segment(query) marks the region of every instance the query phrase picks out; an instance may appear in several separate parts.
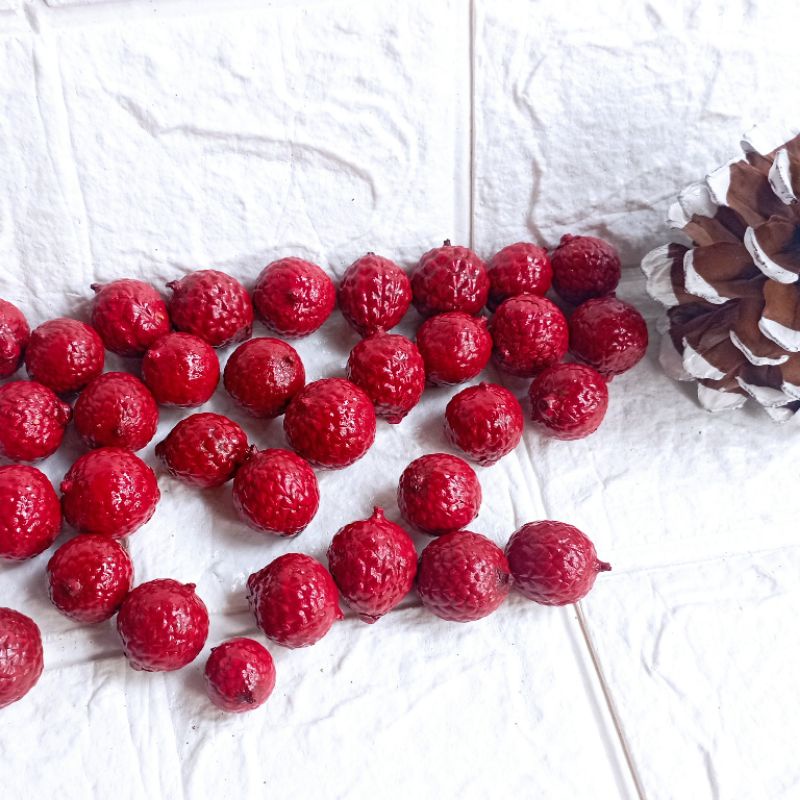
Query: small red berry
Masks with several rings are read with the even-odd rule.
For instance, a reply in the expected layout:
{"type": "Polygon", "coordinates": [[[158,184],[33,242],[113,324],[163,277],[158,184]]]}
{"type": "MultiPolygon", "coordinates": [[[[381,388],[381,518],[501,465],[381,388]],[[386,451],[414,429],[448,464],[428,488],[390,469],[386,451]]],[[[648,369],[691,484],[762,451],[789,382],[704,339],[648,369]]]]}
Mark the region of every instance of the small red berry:
{"type": "Polygon", "coordinates": [[[26,319],[22,312],[14,305],[6,300],[0,299],[0,378],[10,377],[20,366],[24,357],[24,353],[30,337],[30,330],[26,319]]]}
{"type": "Polygon", "coordinates": [[[552,267],[545,249],[531,243],[519,242],[501,249],[490,260],[486,266],[490,282],[489,296],[487,305],[492,312],[507,299],[521,295],[531,295],[544,296],[551,286],[552,278],[552,267]]]}
{"type": "Polygon", "coordinates": [[[44,665],[41,633],[35,622],[27,616],[9,608],[0,608],[0,710],[21,699],[36,685],[42,673],[44,665]]]}
{"type": "Polygon", "coordinates": [[[62,520],[61,508],[58,497],[48,478],[36,468],[20,465],[0,466],[0,559],[18,561],[31,558],[41,553],[54,542],[61,530],[62,520]]]}
{"type": "Polygon", "coordinates": [[[264,704],[274,689],[276,678],[276,672],[272,656],[261,644],[250,638],[236,638],[227,641],[212,649],[204,670],[207,692],[211,701],[219,708],[227,712],[238,713],[252,710],[264,704]]]}
{"type": "Polygon", "coordinates": [[[487,327],[487,320],[483,317],[476,317],[460,312],[448,312],[429,318],[419,328],[416,341],[425,365],[428,382],[434,385],[454,385],[465,382],[477,376],[486,367],[492,352],[492,340],[487,327]]]}
{"type": "Polygon", "coordinates": [[[195,407],[203,404],[212,396],[219,382],[220,368],[217,356],[212,346],[198,337],[187,333],[172,333],[163,337],[147,351],[142,362],[142,378],[159,404],[186,407],[195,407]]]}
{"type": "Polygon", "coordinates": [[[13,461],[33,461],[47,457],[56,451],[61,444],[66,427],[73,413],[69,404],[63,401],[49,388],[34,381],[13,381],[0,387],[0,454],[13,461]]]}
{"type": "Polygon", "coordinates": [[[592,297],[598,297],[612,292],[616,289],[621,277],[621,260],[615,248],[607,242],[598,238],[587,236],[573,236],[568,234],[563,236],[551,259],[553,271],[553,285],[557,293],[568,303],[576,305],[592,297]]]}

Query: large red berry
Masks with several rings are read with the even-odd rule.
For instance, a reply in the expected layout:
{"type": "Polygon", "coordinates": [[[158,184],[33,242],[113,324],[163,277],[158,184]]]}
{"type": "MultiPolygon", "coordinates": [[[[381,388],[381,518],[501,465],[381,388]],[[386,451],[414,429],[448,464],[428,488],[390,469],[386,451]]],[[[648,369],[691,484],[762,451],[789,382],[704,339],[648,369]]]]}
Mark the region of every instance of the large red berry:
{"type": "Polygon", "coordinates": [[[335,534],[327,552],[330,571],[348,606],[352,608],[364,622],[373,623],[397,605],[412,588],[417,568],[417,554],[411,537],[403,528],[386,519],[382,509],[376,507],[370,519],[353,522],[343,527],[335,534]]]}
{"type": "Polygon", "coordinates": [[[265,337],[252,339],[240,345],[229,358],[224,371],[224,387],[237,403],[255,417],[274,418],[283,413],[291,400],[305,384],[305,372],[303,364],[296,350],[286,342],[274,338],[265,337]]]}
{"type": "Polygon", "coordinates": [[[432,249],[423,255],[411,274],[411,283],[414,307],[425,316],[454,311],[460,311],[469,314],[478,314],[486,303],[489,290],[489,281],[483,261],[467,247],[451,246],[450,240],[446,240],[442,247],[432,249]]]}
{"type": "Polygon", "coordinates": [[[171,333],[161,338],[146,353],[142,362],[142,378],[159,404],[192,407],[201,405],[211,397],[219,382],[220,368],[217,356],[213,348],[201,338],[187,333],[171,333]]]}
{"type": "Polygon", "coordinates": [[[361,340],[351,351],[347,365],[347,378],[366,392],[375,407],[376,414],[391,423],[399,423],[419,401],[425,388],[425,366],[421,355],[415,344],[402,335],[379,333],[361,340]]]}
{"type": "Polygon", "coordinates": [[[181,279],[166,284],[174,292],[169,302],[169,314],[176,329],[199,337],[215,348],[246,340],[251,334],[253,321],[253,306],[248,292],[240,282],[228,274],[215,270],[208,269],[190,273],[181,279]]]}
{"type": "Polygon", "coordinates": [[[302,531],[313,519],[318,509],[320,495],[315,473],[307,461],[290,451],[278,449],[267,449],[253,454],[235,475],[233,487],[233,499],[234,505],[241,518],[253,529],[281,536],[292,536],[302,531]]]}
{"type": "Polygon", "coordinates": [[[607,378],[624,372],[631,368],[645,356],[648,343],[648,334],[646,322],[636,308],[610,295],[604,297],[587,300],[574,311],[569,320],[570,334],[570,351],[578,358],[596,369],[607,378]]]}
{"type": "Polygon", "coordinates": [[[338,591],[333,579],[326,569],[317,561],[308,555],[297,553],[289,553],[277,558],[261,570],[250,575],[247,582],[248,601],[259,627],[270,640],[289,648],[299,648],[312,645],[318,641],[328,632],[335,621],[343,618],[338,602],[338,591]]]}
{"type": "Polygon", "coordinates": [[[417,579],[418,590],[423,604],[427,609],[442,619],[458,622],[474,621],[489,615],[501,605],[509,593],[511,578],[508,563],[502,549],[483,535],[466,530],[443,535],[426,546],[420,557],[417,579]]]}
{"type": "Polygon", "coordinates": [[[204,670],[207,692],[214,705],[227,712],[238,713],[252,710],[262,705],[270,696],[275,686],[276,674],[274,662],[269,652],[261,644],[250,638],[236,638],[227,641],[212,649],[204,670]]]}
{"type": "Polygon", "coordinates": [[[548,520],[525,524],[512,535],[506,547],[506,553],[516,589],[527,598],[546,605],[563,605],[577,602],[590,591],[599,572],[612,570],[610,564],[598,560],[594,545],[582,532],[573,526],[562,522],[548,520]]]}
{"type": "Polygon", "coordinates": [[[332,469],[343,468],[355,462],[365,454],[374,441],[376,430],[376,414],[371,400],[363,390],[348,380],[337,378],[326,378],[308,384],[291,402],[284,418],[284,429],[290,445],[304,458],[316,466],[332,469]]]}
{"type": "Polygon", "coordinates": [[[22,312],[14,304],[0,298],[0,378],[6,378],[16,372],[23,360],[24,354],[30,335],[30,330],[27,322],[22,312]]]}
{"type": "Polygon", "coordinates": [[[183,584],[171,579],[159,579],[140,584],[128,594],[122,604],[117,619],[117,627],[122,643],[124,653],[133,669],[152,672],[177,670],[192,662],[204,648],[209,628],[209,618],[206,606],[196,593],[194,584],[183,584]]]}
{"type": "Polygon", "coordinates": [[[0,454],[13,461],[34,461],[48,456],[55,452],[61,444],[66,427],[72,415],[71,407],[55,395],[51,389],[34,381],[13,381],[0,387],[0,454]]]}
{"type": "Polygon", "coordinates": [[[57,318],[44,323],[32,331],[25,355],[25,364],[30,378],[43,384],[59,394],[71,393],[81,389],[102,372],[104,363],[104,351],[103,342],[95,330],[85,323],[70,318],[57,318]]]}
{"type": "Polygon", "coordinates": [[[521,440],[524,422],[521,406],[515,396],[507,389],[496,384],[482,383],[477,386],[468,387],[457,394],[449,401],[445,413],[445,432],[449,441],[473,460],[484,466],[491,465],[512,451],[521,440]]]}
{"type": "Polygon", "coordinates": [[[265,267],[258,277],[253,295],[253,301],[259,316],[268,328],[285,336],[305,336],[318,329],[329,317],[335,305],[336,295],[334,284],[326,273],[317,265],[294,257],[277,260],[265,267]]]}
{"type": "Polygon", "coordinates": [[[99,534],[81,534],[59,547],[48,563],[47,570],[48,590],[51,601],[60,612],[71,619],[85,623],[97,623],[112,618],[133,586],[133,565],[129,555],[120,543],[99,534]]]}
{"type": "Polygon", "coordinates": [[[605,295],[615,290],[621,277],[621,260],[615,248],[607,242],[598,238],[587,236],[573,236],[568,234],[563,236],[551,259],[553,271],[553,287],[566,302],[576,305],[590,298],[605,295]]]}
{"type": "Polygon", "coordinates": [[[491,324],[491,332],[494,343],[494,359],[499,368],[513,376],[530,377],[545,368],[561,360],[568,348],[568,327],[566,318],[557,306],[546,298],[530,295],[523,295],[504,301],[494,314],[491,324]]]}
{"type": "Polygon", "coordinates": [[[0,710],[23,698],[37,683],[44,667],[41,633],[35,622],[27,616],[9,608],[0,608],[0,710]]]}
{"type": "Polygon", "coordinates": [[[388,259],[369,252],[355,261],[345,272],[339,285],[338,296],[340,310],[347,321],[361,336],[370,336],[376,333],[388,331],[400,322],[411,304],[411,287],[409,279],[404,270],[388,259]]]}
{"type": "Polygon", "coordinates": [[[152,394],[140,380],[129,373],[109,372],[96,377],[79,395],[74,408],[74,422],[76,429],[86,445],[93,448],[107,446],[124,448],[135,452],[146,446],[155,434],[158,422],[158,406],[152,394]]]}
{"type": "Polygon", "coordinates": [[[170,332],[170,321],[166,303],[158,291],[148,283],[133,279],[120,279],[104,285],[95,284],[91,287],[96,294],[92,303],[91,322],[108,350],[122,356],[140,356],[160,338],[170,332]]]}
{"type": "Polygon", "coordinates": [[[169,474],[191,485],[203,488],[211,488],[220,486],[232,478],[237,469],[250,456],[246,432],[236,423],[223,415],[211,413],[197,413],[179,421],[163,441],[156,445],[155,452],[165,465],[169,474]]]}
{"type": "Polygon", "coordinates": [[[111,447],[97,449],[83,455],[72,465],[61,484],[63,514],[68,523],[81,532],[102,534],[118,540],[132,533],[152,517],[160,496],[156,478],[151,468],[130,451],[111,447]]]}
{"type": "Polygon", "coordinates": [[[416,341],[424,362],[428,381],[434,385],[453,385],[465,382],[477,376],[484,368],[488,362],[492,352],[492,339],[488,331],[486,318],[476,317],[460,312],[449,312],[432,317],[424,322],[419,328],[416,341]]]}
{"type": "Polygon", "coordinates": [[[531,420],[549,435],[562,440],[572,440],[585,437],[597,430],[607,411],[609,396],[606,382],[596,370],[584,365],[571,363],[554,365],[541,373],[532,383],[529,390],[531,405],[531,420]]]}
{"type": "Polygon", "coordinates": [[[475,518],[479,511],[482,496],[480,483],[472,467],[459,457],[441,453],[435,453],[422,456],[411,462],[402,473],[399,483],[397,497],[398,505],[403,518],[417,529],[436,536],[461,529],[475,518]]]}
{"type": "Polygon", "coordinates": [[[519,242],[502,249],[495,254],[486,265],[490,283],[489,296],[487,306],[493,311],[508,298],[523,295],[533,295],[544,296],[551,286],[552,278],[552,267],[545,249],[531,243],[519,242]]]}
{"type": "Polygon", "coordinates": [[[58,496],[48,478],[39,470],[29,466],[12,465],[0,467],[0,558],[15,561],[27,559],[37,555],[49,547],[61,531],[62,517],[58,496]]]}

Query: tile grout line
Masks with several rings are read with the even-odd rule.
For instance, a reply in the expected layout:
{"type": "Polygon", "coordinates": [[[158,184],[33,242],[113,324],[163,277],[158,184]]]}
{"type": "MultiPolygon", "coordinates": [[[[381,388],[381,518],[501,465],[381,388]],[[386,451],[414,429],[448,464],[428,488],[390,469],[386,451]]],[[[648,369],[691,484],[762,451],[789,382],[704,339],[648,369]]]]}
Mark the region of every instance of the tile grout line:
{"type": "Polygon", "coordinates": [[[475,171],[476,152],[475,111],[475,74],[476,42],[476,0],[469,0],[468,6],[469,20],[469,90],[470,136],[469,143],[470,157],[469,180],[469,248],[475,250],[475,182],[476,178],[475,171]]]}

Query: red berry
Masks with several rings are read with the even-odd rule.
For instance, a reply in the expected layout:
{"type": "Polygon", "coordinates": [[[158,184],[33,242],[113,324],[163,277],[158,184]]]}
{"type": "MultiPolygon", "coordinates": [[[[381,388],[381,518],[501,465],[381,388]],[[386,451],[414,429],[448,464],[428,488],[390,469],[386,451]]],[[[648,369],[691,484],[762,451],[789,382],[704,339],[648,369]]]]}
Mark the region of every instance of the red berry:
{"type": "Polygon", "coordinates": [[[596,369],[606,378],[623,373],[639,362],[645,355],[648,344],[648,332],[645,320],[634,307],[612,296],[589,299],[580,305],[573,313],[569,320],[570,334],[570,351],[578,358],[596,369]]]}
{"type": "Polygon", "coordinates": [[[0,559],[15,561],[28,559],[41,553],[54,542],[61,530],[62,516],[58,497],[48,478],[39,470],[29,466],[12,465],[0,467],[0,559]]]}
{"type": "Polygon", "coordinates": [[[313,519],[319,507],[319,487],[314,471],[304,459],[289,451],[278,449],[268,449],[253,454],[235,475],[233,487],[233,503],[240,517],[253,529],[281,536],[292,536],[302,531],[313,519]]]}
{"type": "Polygon", "coordinates": [[[305,384],[305,370],[299,355],[291,345],[278,339],[265,337],[253,339],[240,345],[229,358],[224,371],[224,387],[237,403],[255,417],[274,418],[284,413],[289,403],[305,384]]]}
{"type": "Polygon", "coordinates": [[[422,324],[417,333],[417,345],[424,361],[428,381],[434,385],[453,385],[465,382],[477,376],[484,368],[488,362],[492,351],[492,340],[488,331],[486,318],[476,317],[460,312],[450,312],[431,317],[422,324]]]}
{"type": "Polygon", "coordinates": [[[468,455],[471,459],[484,466],[490,466],[513,450],[521,440],[524,421],[521,407],[515,396],[507,389],[496,384],[482,383],[477,386],[468,387],[457,394],[449,401],[445,413],[445,432],[450,443],[468,455]]]}
{"type": "Polygon", "coordinates": [[[251,335],[253,320],[253,306],[248,292],[240,282],[226,273],[211,269],[192,272],[181,279],[166,284],[174,292],[169,302],[169,314],[176,329],[199,337],[215,348],[246,340],[251,335]]]}
{"type": "Polygon", "coordinates": [[[346,270],[340,282],[338,292],[339,307],[346,320],[361,336],[369,336],[390,330],[402,320],[411,303],[411,285],[405,271],[392,261],[372,253],[368,253],[357,260],[346,270]]]}
{"type": "Polygon", "coordinates": [[[155,475],[149,466],[134,454],[126,450],[108,447],[96,449],[81,456],[71,467],[61,484],[63,514],[68,523],[80,532],[103,534],[113,539],[120,539],[132,533],[152,517],[160,495],[155,475]]]}
{"type": "Polygon", "coordinates": [[[97,377],[85,388],[76,401],[74,411],[74,422],[76,429],[86,445],[92,448],[108,446],[119,447],[133,451],[140,450],[148,444],[155,434],[158,422],[158,407],[152,394],[140,380],[129,373],[117,372],[108,372],[97,377]]]}
{"type": "Polygon", "coordinates": [[[576,305],[590,298],[604,295],[614,291],[619,283],[621,275],[621,260],[615,248],[607,242],[598,238],[587,236],[573,236],[568,234],[563,236],[551,259],[553,271],[553,285],[556,291],[566,302],[576,305]]]}
{"type": "Polygon", "coordinates": [[[415,344],[405,337],[395,334],[379,333],[361,340],[351,351],[347,365],[347,378],[365,391],[375,406],[376,414],[393,424],[400,422],[419,401],[425,388],[425,366],[421,355],[415,344]]]}
{"type": "Polygon", "coordinates": [[[69,404],[59,399],[50,388],[34,381],[13,381],[0,387],[0,454],[13,461],[34,461],[48,456],[55,452],[61,444],[66,427],[72,415],[72,410],[69,404]]]}
{"type": "Polygon", "coordinates": [[[422,315],[427,316],[453,311],[458,311],[470,314],[478,314],[486,303],[489,290],[489,281],[483,261],[467,247],[453,246],[446,240],[443,246],[426,252],[412,272],[411,279],[414,306],[422,315]]]}
{"type": "Polygon", "coordinates": [[[201,405],[211,397],[219,383],[220,371],[218,358],[211,345],[198,337],[185,333],[173,333],[163,337],[147,351],[142,362],[142,378],[159,404],[192,407],[201,405]]]}
{"type": "Polygon", "coordinates": [[[495,611],[503,602],[509,593],[510,583],[509,565],[501,548],[481,534],[465,530],[446,534],[428,544],[421,554],[417,577],[418,589],[423,605],[436,616],[449,621],[466,622],[478,620],[495,611]]]}
{"type": "Polygon", "coordinates": [[[70,318],[57,318],[44,323],[32,331],[25,355],[25,361],[28,374],[31,379],[43,384],[58,394],[63,394],[79,391],[102,372],[104,363],[104,351],[103,342],[95,330],[85,323],[70,318]]]}
{"type": "Polygon", "coordinates": [[[332,577],[320,563],[308,555],[297,553],[289,553],[277,558],[261,570],[250,575],[247,582],[249,604],[259,627],[270,640],[289,648],[299,648],[312,645],[321,639],[330,629],[336,620],[340,620],[343,616],[338,604],[338,591],[332,577]]]}
{"type": "Polygon", "coordinates": [[[8,608],[0,608],[0,710],[23,698],[38,682],[44,667],[41,633],[35,622],[27,616],[8,608]]]}
{"type": "Polygon", "coordinates": [[[266,266],[258,277],[253,295],[253,300],[258,314],[266,326],[277,333],[287,336],[305,336],[317,330],[329,317],[335,305],[336,295],[334,284],[325,272],[316,265],[298,258],[283,258],[266,266]]]}
{"type": "Polygon", "coordinates": [[[529,392],[531,404],[531,419],[545,432],[558,439],[571,440],[585,437],[597,430],[605,415],[608,405],[608,390],[604,378],[591,367],[572,363],[554,365],[543,372],[532,382],[529,392]]]}
{"type": "Polygon", "coordinates": [[[203,488],[211,488],[220,486],[229,480],[249,455],[249,448],[246,434],[238,424],[224,416],[212,413],[196,413],[178,422],[163,441],[156,445],[155,452],[165,465],[169,474],[191,485],[203,488]]]}
{"type": "Polygon", "coordinates": [[[474,470],[461,458],[449,454],[435,453],[422,456],[411,462],[401,475],[397,496],[398,505],[403,518],[417,529],[436,536],[461,529],[477,516],[482,499],[481,487],[474,470]]]}
{"type": "Polygon", "coordinates": [[[134,279],[120,279],[105,285],[95,284],[91,287],[96,293],[92,305],[91,322],[108,350],[122,356],[140,356],[160,338],[170,332],[170,321],[166,303],[157,290],[150,284],[134,279]]]}
{"type": "Polygon", "coordinates": [[[531,295],[544,296],[551,286],[552,278],[552,268],[546,249],[530,243],[519,242],[501,249],[490,260],[487,265],[490,287],[488,302],[489,309],[493,311],[507,299],[521,295],[531,295]]]}
{"type": "Polygon", "coordinates": [[[382,509],[376,507],[370,519],[349,523],[335,534],[327,552],[330,571],[348,606],[352,608],[364,622],[373,623],[396,606],[412,588],[417,568],[417,555],[412,539],[404,529],[386,519],[382,509]]]}
{"type": "Polygon", "coordinates": [[[171,579],[159,579],[140,584],[128,594],[122,604],[117,619],[117,627],[122,643],[124,653],[133,669],[154,672],[177,670],[192,662],[204,648],[209,628],[209,618],[206,606],[196,593],[194,584],[183,584],[171,579]]]}
{"type": "Polygon", "coordinates": [[[612,569],[609,564],[598,560],[594,545],[581,531],[571,525],[560,522],[547,520],[524,525],[512,535],[506,547],[506,553],[516,589],[527,598],[546,605],[562,605],[575,603],[587,594],[594,584],[597,574],[612,569]]]}
{"type": "Polygon", "coordinates": [[[548,299],[531,295],[523,295],[504,301],[497,310],[492,320],[491,331],[494,342],[494,360],[500,369],[512,375],[523,377],[531,377],[543,369],[561,360],[568,348],[568,325],[563,313],[548,299]]]}
{"type": "Polygon", "coordinates": [[[24,353],[30,337],[30,330],[27,322],[22,312],[14,304],[0,298],[0,378],[8,377],[18,370],[23,360],[24,353]]]}
{"type": "Polygon", "coordinates": [[[276,677],[274,662],[269,652],[261,644],[250,638],[235,638],[213,648],[207,661],[204,674],[209,698],[219,708],[230,713],[238,713],[252,710],[264,704],[274,689],[276,677]]]}
{"type": "Polygon", "coordinates": [[[67,617],[82,623],[96,623],[110,619],[117,611],[133,585],[133,564],[126,550],[117,542],[105,536],[94,534],[81,534],[59,547],[48,563],[47,572],[49,598],[57,609],[67,617]]]}
{"type": "Polygon", "coordinates": [[[290,446],[312,464],[323,468],[336,469],[346,467],[361,458],[373,443],[376,431],[376,414],[371,400],[363,390],[348,380],[337,378],[326,378],[308,384],[291,402],[284,418],[284,429],[290,446]]]}

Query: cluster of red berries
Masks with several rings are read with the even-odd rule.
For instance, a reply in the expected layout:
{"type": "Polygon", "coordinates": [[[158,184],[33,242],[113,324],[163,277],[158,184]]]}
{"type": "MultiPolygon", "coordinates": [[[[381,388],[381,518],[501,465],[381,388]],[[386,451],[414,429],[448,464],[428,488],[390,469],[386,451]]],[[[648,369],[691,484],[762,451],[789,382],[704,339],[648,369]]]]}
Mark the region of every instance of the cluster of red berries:
{"type": "MultiPolygon", "coordinates": [[[[80,534],[57,549],[46,569],[52,603],[69,618],[90,624],[115,615],[124,652],[133,668],[157,672],[182,668],[200,653],[208,635],[208,612],[192,585],[158,579],[134,587],[131,558],[120,541],[151,519],[160,496],[154,471],[135,454],[155,436],[160,406],[201,406],[216,391],[221,371],[215,348],[237,344],[222,373],[224,387],[237,404],[257,419],[283,416],[289,449],[254,450],[240,425],[217,413],[196,413],[180,421],[155,450],[170,475],[203,489],[233,480],[233,504],[244,521],[256,530],[287,537],[301,532],[318,512],[319,490],[314,468],[342,469],[363,456],[374,441],[377,415],[398,424],[419,401],[426,385],[454,385],[476,378],[493,355],[498,368],[512,375],[530,377],[531,417],[542,428],[565,440],[589,434],[599,426],[609,401],[605,382],[643,357],[648,330],[638,312],[612,295],[620,276],[620,261],[609,244],[590,237],[565,237],[551,258],[536,245],[520,243],[502,249],[486,266],[471,250],[446,244],[425,254],[410,276],[394,263],[371,252],[347,268],[338,288],[339,310],[363,339],[351,350],[345,378],[327,378],[306,384],[304,366],[296,350],[282,338],[250,338],[255,316],[280,337],[304,336],[318,329],[335,308],[338,292],[323,269],[295,257],[272,262],[259,274],[252,296],[235,278],[214,270],[198,271],[170,284],[169,303],[148,283],[127,279],[96,287],[90,325],[67,317],[46,322],[31,332],[18,308],[0,300],[0,377],[10,377],[24,361],[30,378],[0,385],[0,455],[12,461],[36,461],[58,449],[70,419],[89,450],[74,463],[62,481],[60,500],[46,476],[34,467],[16,464],[0,467],[0,559],[23,560],[40,554],[56,540],[64,520],[80,534]],[[104,348],[125,357],[141,357],[141,380],[128,372],[103,373],[104,348]],[[389,332],[413,304],[425,318],[414,341],[389,332]],[[570,319],[544,295],[552,285],[565,302],[578,305],[570,319]],[[582,363],[560,364],[568,348],[582,363]],[[80,391],[73,408],[62,398],[80,391]],[[494,312],[490,322],[479,314],[485,306],[494,312]]],[[[607,569],[584,534],[567,524],[549,521],[525,525],[510,538],[505,552],[483,535],[463,529],[478,515],[482,489],[473,468],[456,456],[430,453],[409,464],[399,480],[398,507],[411,528],[437,537],[418,557],[410,535],[376,508],[372,517],[343,527],[328,549],[329,572],[313,558],[297,553],[285,554],[248,578],[248,599],[259,627],[271,641],[292,648],[316,643],[341,616],[339,593],[361,619],[371,623],[397,605],[416,583],[423,605],[445,620],[466,621],[482,618],[500,606],[513,583],[524,596],[545,604],[574,603],[590,589],[598,572],[607,569]]],[[[500,385],[483,383],[457,393],[445,409],[445,430],[451,443],[480,465],[488,466],[511,451],[522,437],[523,414],[516,396],[500,385]]],[[[214,648],[205,669],[211,700],[228,711],[247,710],[267,700],[276,675],[269,652],[252,639],[235,639],[214,648]]],[[[41,639],[35,622],[15,611],[0,608],[0,707],[21,698],[35,683],[43,669],[41,639]]]]}

